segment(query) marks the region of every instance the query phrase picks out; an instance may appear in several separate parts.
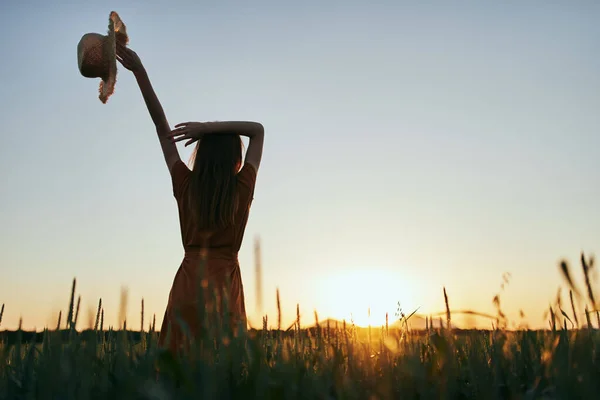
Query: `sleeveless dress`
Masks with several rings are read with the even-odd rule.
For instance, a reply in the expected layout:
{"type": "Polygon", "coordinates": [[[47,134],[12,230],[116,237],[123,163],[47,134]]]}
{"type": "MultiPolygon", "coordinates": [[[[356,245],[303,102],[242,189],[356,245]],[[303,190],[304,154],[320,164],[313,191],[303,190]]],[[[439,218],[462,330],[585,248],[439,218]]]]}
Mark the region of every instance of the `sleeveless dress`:
{"type": "Polygon", "coordinates": [[[199,297],[199,286],[201,279],[205,288],[207,283],[218,289],[219,293],[228,295],[229,313],[232,323],[241,323],[246,329],[246,315],[244,293],[238,259],[238,254],[242,241],[253,197],[257,172],[254,166],[246,162],[237,175],[238,206],[233,225],[221,231],[213,232],[207,240],[191,224],[187,209],[188,202],[187,198],[191,171],[181,160],[174,165],[171,173],[174,197],[177,201],[184,257],[174,278],[162,324],[158,343],[160,347],[176,351],[184,345],[185,337],[179,321],[184,321],[190,334],[195,335],[199,332],[201,321],[199,321],[199,307],[207,307],[207,303],[215,296],[209,296],[207,288],[203,291],[207,297],[203,302],[199,297]],[[202,251],[206,254],[205,263],[200,276],[200,263],[202,251]]]}

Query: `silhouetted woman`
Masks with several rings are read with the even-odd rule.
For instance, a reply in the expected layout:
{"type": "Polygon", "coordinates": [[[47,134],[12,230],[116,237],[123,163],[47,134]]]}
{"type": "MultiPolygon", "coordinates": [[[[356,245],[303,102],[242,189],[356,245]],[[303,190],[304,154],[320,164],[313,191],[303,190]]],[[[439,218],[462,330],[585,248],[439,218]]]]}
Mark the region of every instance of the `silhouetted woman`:
{"type": "MultiPolygon", "coordinates": [[[[117,45],[117,58],[123,66],[134,73],[150,114],[155,125],[165,160],[171,175],[174,195],[178,206],[181,234],[185,255],[174,279],[160,332],[159,345],[175,351],[182,347],[185,339],[179,321],[183,321],[193,335],[198,334],[200,326],[198,307],[206,307],[208,299],[200,300],[198,286],[200,278],[207,278],[205,282],[218,289],[220,294],[228,296],[229,312],[233,323],[239,323],[246,329],[246,316],[244,294],[238,259],[238,253],[243,237],[253,197],[255,182],[262,155],[264,132],[262,124],[252,122],[189,122],[176,125],[176,129],[171,130],[161,105],[152,87],[145,69],[136,53],[122,45],[117,45]],[[193,166],[191,171],[181,160],[175,144],[184,139],[187,145],[197,142],[193,157],[193,166]],[[251,138],[242,167],[242,143],[240,135],[251,138]],[[206,255],[203,276],[199,277],[202,252],[206,255]]],[[[217,297],[217,306],[221,303],[217,297]]]]}

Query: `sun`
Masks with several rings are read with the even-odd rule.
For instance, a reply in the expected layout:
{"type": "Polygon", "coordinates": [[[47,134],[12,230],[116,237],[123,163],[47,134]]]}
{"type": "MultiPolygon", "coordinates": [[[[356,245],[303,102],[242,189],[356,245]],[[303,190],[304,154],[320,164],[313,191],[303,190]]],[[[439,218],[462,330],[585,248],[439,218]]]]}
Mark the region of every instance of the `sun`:
{"type": "Polygon", "coordinates": [[[366,268],[351,270],[346,272],[327,275],[319,280],[316,296],[318,300],[317,310],[321,319],[330,318],[338,320],[345,320],[348,324],[352,321],[359,326],[381,326],[386,324],[386,313],[388,313],[390,325],[397,319],[395,315],[399,301],[402,308],[409,306],[413,295],[410,287],[399,275],[384,269],[374,269],[366,268]]]}

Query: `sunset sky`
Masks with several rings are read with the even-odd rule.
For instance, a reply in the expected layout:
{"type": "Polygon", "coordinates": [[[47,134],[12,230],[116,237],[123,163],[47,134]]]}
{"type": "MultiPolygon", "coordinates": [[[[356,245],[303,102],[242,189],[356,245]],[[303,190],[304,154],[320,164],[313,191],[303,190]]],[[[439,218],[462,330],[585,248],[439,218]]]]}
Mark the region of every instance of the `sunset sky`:
{"type": "MultiPolygon", "coordinates": [[[[76,44],[85,32],[106,32],[110,10],[117,11],[129,29],[130,45],[143,61],[172,126],[188,120],[256,120],[266,128],[264,154],[240,259],[250,321],[256,326],[265,312],[275,324],[275,289],[281,291],[284,326],[292,322],[298,302],[305,322],[312,322],[315,307],[321,317],[350,318],[365,325],[369,306],[372,324],[383,323],[386,310],[393,316],[398,300],[406,312],[432,313],[444,310],[442,287],[447,287],[451,308],[493,313],[492,297],[498,293],[505,271],[513,275],[502,296],[502,307],[515,322],[522,308],[533,327],[548,326],[542,316],[562,283],[557,267],[561,257],[577,264],[581,250],[591,254],[600,250],[600,2],[460,2],[344,1],[80,2],[4,1],[0,3],[0,22],[6,34],[0,45],[0,104],[2,127],[0,150],[0,302],[6,305],[1,328],[15,329],[22,315],[24,329],[55,327],[58,311],[67,309],[71,279],[77,276],[82,302],[80,329],[87,326],[88,310],[94,310],[101,296],[106,310],[106,325],[116,325],[121,286],[129,287],[128,326],[139,327],[140,298],[145,298],[146,316],[155,313],[160,324],[171,284],[183,255],[175,202],[156,134],[132,74],[120,67],[115,93],[104,106],[97,98],[99,80],[83,78],[77,70],[76,44]],[[265,309],[256,311],[253,241],[261,237],[265,309]]],[[[192,149],[179,148],[186,162],[192,149]]]]}

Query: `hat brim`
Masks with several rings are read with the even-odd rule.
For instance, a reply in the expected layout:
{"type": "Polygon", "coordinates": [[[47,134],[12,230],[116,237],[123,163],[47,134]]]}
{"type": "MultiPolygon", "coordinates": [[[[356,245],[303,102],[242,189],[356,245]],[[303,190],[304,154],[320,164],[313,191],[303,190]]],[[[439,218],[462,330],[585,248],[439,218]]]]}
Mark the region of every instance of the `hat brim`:
{"type": "Polygon", "coordinates": [[[120,43],[127,44],[129,39],[127,34],[125,25],[116,12],[112,11],[109,18],[108,33],[103,50],[105,53],[106,60],[108,60],[108,73],[106,77],[101,80],[99,87],[99,99],[105,105],[108,99],[114,92],[116,82],[117,74],[116,45],[117,39],[120,43]]]}

